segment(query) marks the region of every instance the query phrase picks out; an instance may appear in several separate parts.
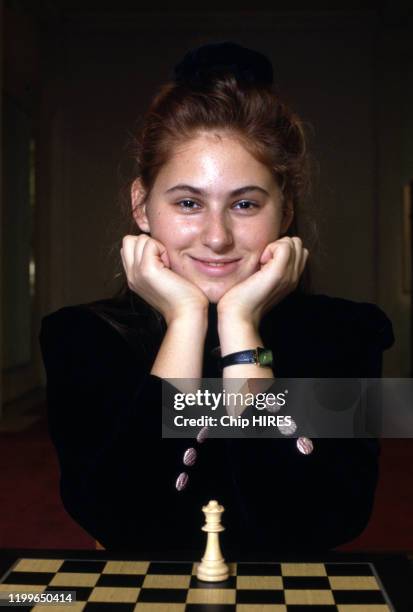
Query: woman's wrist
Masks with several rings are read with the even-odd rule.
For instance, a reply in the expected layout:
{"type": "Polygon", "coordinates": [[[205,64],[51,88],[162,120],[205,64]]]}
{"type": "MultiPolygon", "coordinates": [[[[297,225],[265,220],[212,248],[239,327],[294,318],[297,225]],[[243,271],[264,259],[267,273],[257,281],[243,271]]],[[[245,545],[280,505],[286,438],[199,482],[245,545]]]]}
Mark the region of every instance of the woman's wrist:
{"type": "Polygon", "coordinates": [[[222,308],[219,303],[217,308],[218,322],[218,326],[221,327],[222,331],[229,327],[230,329],[234,324],[238,327],[252,327],[258,334],[260,322],[260,316],[258,312],[249,312],[251,311],[244,312],[241,310],[237,310],[233,307],[222,308]]]}
{"type": "Polygon", "coordinates": [[[251,322],[231,317],[218,316],[218,333],[220,341],[221,353],[222,356],[235,352],[255,348],[263,343],[256,325],[251,322]]]}
{"type": "MultiPolygon", "coordinates": [[[[263,341],[257,328],[253,323],[240,320],[228,320],[222,320],[218,323],[221,354],[223,356],[229,355],[233,353],[257,348],[259,346],[263,347],[263,341]]],[[[239,379],[262,378],[274,378],[274,373],[271,367],[261,367],[256,364],[238,364],[225,367],[223,371],[223,378],[235,378],[239,379]]]]}
{"type": "Polygon", "coordinates": [[[204,332],[206,334],[208,327],[208,306],[202,307],[185,310],[183,310],[172,315],[166,322],[168,328],[171,326],[185,328],[187,327],[199,329],[200,332],[204,332]]]}

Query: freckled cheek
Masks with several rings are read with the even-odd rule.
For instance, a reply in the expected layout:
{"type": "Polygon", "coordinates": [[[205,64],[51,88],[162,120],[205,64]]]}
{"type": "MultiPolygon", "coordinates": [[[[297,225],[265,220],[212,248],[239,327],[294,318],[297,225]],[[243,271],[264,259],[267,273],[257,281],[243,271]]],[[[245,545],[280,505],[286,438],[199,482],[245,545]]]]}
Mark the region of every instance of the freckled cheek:
{"type": "Polygon", "coordinates": [[[164,227],[164,239],[159,238],[166,248],[169,256],[172,270],[184,276],[192,270],[191,263],[189,258],[186,252],[195,252],[196,246],[197,231],[192,227],[184,226],[180,227],[175,225],[172,233],[170,224],[169,227],[164,227]]]}
{"type": "Polygon", "coordinates": [[[171,232],[169,228],[169,233],[170,237],[169,241],[171,249],[174,253],[175,258],[178,260],[180,265],[187,265],[187,253],[195,253],[197,249],[196,247],[197,243],[197,234],[193,229],[184,227],[174,229],[172,237],[171,232]]]}
{"type": "Polygon", "coordinates": [[[197,236],[197,232],[195,228],[184,225],[177,224],[174,219],[168,219],[164,218],[161,225],[160,222],[156,228],[156,232],[152,232],[152,236],[164,244],[167,249],[172,251],[187,248],[191,245],[193,239],[197,236]]]}
{"type": "Polygon", "coordinates": [[[259,260],[265,248],[268,244],[276,239],[273,232],[266,231],[266,228],[260,227],[259,229],[249,232],[244,237],[239,236],[238,246],[241,247],[243,252],[250,254],[250,260],[255,263],[255,267],[259,268],[259,260]]]}

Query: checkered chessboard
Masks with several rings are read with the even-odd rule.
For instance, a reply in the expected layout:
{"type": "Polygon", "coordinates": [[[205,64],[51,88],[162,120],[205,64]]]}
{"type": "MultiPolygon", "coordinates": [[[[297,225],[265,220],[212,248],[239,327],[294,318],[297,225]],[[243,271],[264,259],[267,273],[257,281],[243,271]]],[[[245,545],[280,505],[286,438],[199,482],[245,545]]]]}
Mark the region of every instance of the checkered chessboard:
{"type": "Polygon", "coordinates": [[[158,612],[230,612],[294,612],[323,610],[322,612],[338,611],[343,612],[390,612],[394,609],[375,572],[373,565],[369,563],[240,563],[230,564],[230,576],[227,581],[213,584],[199,581],[196,577],[196,564],[180,562],[152,562],[134,561],[19,558],[0,581],[0,595],[4,598],[7,593],[19,593],[76,592],[76,604],[38,604],[26,606],[25,610],[56,612],[60,610],[67,612],[130,612],[135,611],[158,612]]]}

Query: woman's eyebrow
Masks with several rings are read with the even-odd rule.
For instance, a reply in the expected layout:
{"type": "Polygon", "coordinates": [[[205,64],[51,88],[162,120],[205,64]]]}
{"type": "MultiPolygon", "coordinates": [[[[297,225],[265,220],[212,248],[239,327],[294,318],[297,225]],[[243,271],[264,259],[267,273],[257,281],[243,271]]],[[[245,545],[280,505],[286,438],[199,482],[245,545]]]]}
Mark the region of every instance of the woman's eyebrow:
{"type": "MultiPolygon", "coordinates": [[[[169,193],[177,191],[188,191],[194,194],[204,196],[208,194],[205,190],[186,184],[178,184],[168,189],[165,193],[169,193]]],[[[268,196],[270,195],[268,191],[261,187],[257,185],[248,185],[235,189],[228,194],[233,197],[239,196],[251,191],[258,191],[268,196]]]]}

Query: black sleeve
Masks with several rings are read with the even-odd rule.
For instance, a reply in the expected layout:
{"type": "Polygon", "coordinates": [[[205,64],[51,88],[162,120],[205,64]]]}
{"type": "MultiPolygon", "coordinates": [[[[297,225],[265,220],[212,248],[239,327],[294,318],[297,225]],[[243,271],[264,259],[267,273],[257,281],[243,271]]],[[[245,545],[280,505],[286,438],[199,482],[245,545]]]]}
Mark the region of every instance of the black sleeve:
{"type": "MultiPolygon", "coordinates": [[[[297,451],[295,439],[271,440],[234,440],[230,442],[231,456],[242,515],[247,526],[246,532],[258,534],[261,548],[296,550],[320,550],[331,549],[356,537],[365,529],[371,514],[378,477],[379,443],[376,439],[324,439],[313,439],[314,451],[306,456],[297,451]]],[[[334,360],[334,372],[328,364],[323,370],[329,373],[324,377],[381,377],[382,351],[393,343],[393,335],[391,323],[377,307],[367,304],[354,309],[339,332],[341,345],[335,349],[338,354],[334,360]]],[[[314,364],[314,369],[321,373],[324,366],[314,364]]],[[[258,543],[250,542],[251,549],[258,543]]]]}
{"type": "Polygon", "coordinates": [[[118,547],[133,544],[133,537],[138,535],[136,508],[144,496],[146,505],[164,485],[165,477],[169,487],[173,478],[158,459],[161,449],[161,379],[149,373],[151,364],[139,361],[120,334],[109,324],[94,313],[79,307],[68,307],[43,318],[40,336],[41,348],[47,375],[47,390],[49,431],[59,457],[61,473],[61,495],[66,510],[87,531],[107,547],[118,547]]]}

